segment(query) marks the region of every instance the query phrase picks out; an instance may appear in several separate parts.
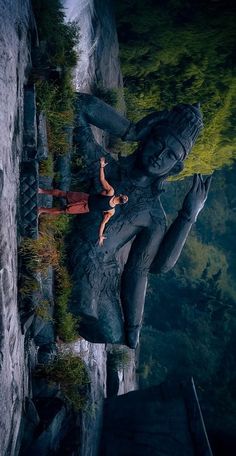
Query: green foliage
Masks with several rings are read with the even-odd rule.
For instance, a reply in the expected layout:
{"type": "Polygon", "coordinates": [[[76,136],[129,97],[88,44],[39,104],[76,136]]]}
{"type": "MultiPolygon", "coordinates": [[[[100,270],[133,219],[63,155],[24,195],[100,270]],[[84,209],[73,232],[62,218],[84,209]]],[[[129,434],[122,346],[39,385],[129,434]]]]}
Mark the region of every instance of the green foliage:
{"type": "Polygon", "coordinates": [[[109,352],[109,366],[112,370],[117,371],[123,369],[129,365],[131,359],[129,350],[125,347],[121,347],[123,348],[113,348],[111,352],[109,352]]]}
{"type": "Polygon", "coordinates": [[[70,146],[68,129],[72,124],[74,115],[72,107],[74,96],[73,90],[71,86],[71,92],[67,91],[61,91],[61,87],[49,81],[41,81],[36,83],[37,91],[37,102],[39,110],[46,112],[47,122],[47,133],[49,150],[51,155],[54,156],[61,155],[67,153],[70,146]]]}
{"type": "Polygon", "coordinates": [[[70,342],[78,339],[79,318],[75,318],[68,310],[68,304],[72,289],[71,279],[63,261],[65,246],[65,237],[70,231],[70,217],[67,215],[62,215],[58,218],[47,216],[40,220],[40,228],[42,232],[50,233],[54,243],[56,246],[59,258],[59,262],[56,269],[55,274],[55,320],[57,335],[65,342],[70,342]]]}
{"type": "Polygon", "coordinates": [[[69,274],[65,267],[61,266],[56,275],[56,285],[55,308],[56,327],[59,337],[65,342],[70,342],[78,339],[79,318],[75,318],[68,310],[68,302],[71,295],[72,289],[72,284],[70,279],[69,274]]]}
{"type": "Polygon", "coordinates": [[[59,240],[63,238],[66,234],[67,235],[70,230],[70,216],[66,214],[61,214],[60,217],[47,216],[47,215],[40,219],[40,230],[43,232],[51,232],[54,238],[59,240]]]}
{"type": "Polygon", "coordinates": [[[55,240],[49,232],[41,233],[38,239],[24,238],[20,246],[20,253],[25,261],[28,269],[33,272],[40,272],[43,274],[47,274],[48,269],[49,265],[56,269],[59,267],[60,254],[58,251],[57,246],[55,240]]]}
{"type": "Polygon", "coordinates": [[[39,172],[41,176],[45,176],[52,177],[53,179],[54,173],[54,163],[53,158],[51,154],[49,154],[48,158],[44,160],[40,161],[39,166],[39,172]]]}
{"type": "Polygon", "coordinates": [[[236,97],[236,76],[235,67],[232,63],[235,46],[236,33],[233,14],[223,6],[222,2],[209,2],[209,4],[193,1],[194,5],[185,1],[167,0],[164,9],[162,3],[149,0],[144,4],[141,0],[134,2],[130,0],[124,3],[117,2],[118,29],[121,53],[122,70],[124,75],[129,118],[136,121],[152,111],[171,107],[178,103],[193,103],[200,100],[204,116],[205,128],[186,163],[185,169],[179,178],[198,172],[208,174],[226,164],[230,165],[236,155],[236,139],[234,123],[234,109],[236,97]]]}
{"type": "Polygon", "coordinates": [[[74,50],[79,38],[79,30],[76,23],[70,23],[68,24],[64,22],[65,16],[62,3],[60,0],[50,0],[50,3],[46,0],[33,0],[33,7],[38,29],[40,40],[46,40],[47,44],[46,50],[46,54],[44,57],[44,63],[53,67],[60,65],[68,68],[72,68],[76,65],[77,57],[76,51],[74,50]]]}
{"type": "Polygon", "coordinates": [[[36,315],[42,319],[42,320],[47,321],[53,321],[52,314],[51,316],[50,309],[50,302],[47,300],[42,300],[36,308],[35,311],[36,315]]]}
{"type": "Polygon", "coordinates": [[[49,2],[46,0],[33,0],[33,6],[38,28],[40,40],[46,43],[45,48],[41,57],[41,63],[36,65],[42,66],[42,69],[36,67],[36,75],[38,70],[44,71],[46,80],[40,80],[36,81],[37,91],[37,102],[39,109],[45,112],[47,117],[47,129],[49,150],[52,155],[63,154],[68,152],[69,147],[68,128],[73,122],[73,113],[74,91],[72,83],[72,71],[77,62],[77,54],[75,48],[79,38],[79,31],[77,23],[64,23],[65,16],[61,0],[53,0],[49,2]],[[56,81],[50,75],[50,69],[53,70],[57,69],[60,75],[56,81]]]}
{"type": "Polygon", "coordinates": [[[21,275],[20,281],[20,285],[19,292],[22,299],[27,298],[32,296],[32,293],[39,291],[39,284],[37,280],[32,276],[28,275],[21,275]]]}
{"type": "Polygon", "coordinates": [[[104,101],[106,103],[110,105],[110,106],[117,107],[119,99],[119,89],[115,88],[105,88],[104,86],[98,85],[94,85],[92,89],[92,91],[93,95],[104,101]]]}
{"type": "Polygon", "coordinates": [[[109,145],[109,151],[110,149],[113,153],[118,155],[119,156],[127,156],[133,153],[137,148],[137,142],[133,143],[129,143],[125,142],[118,138],[112,138],[112,139],[109,145]]]}
{"type": "Polygon", "coordinates": [[[55,361],[49,365],[45,365],[41,367],[36,371],[36,375],[42,376],[52,382],[60,384],[61,390],[70,404],[77,410],[75,411],[83,410],[86,405],[86,397],[84,393],[84,389],[89,382],[90,382],[86,368],[82,359],[72,353],[61,353],[55,361]]]}

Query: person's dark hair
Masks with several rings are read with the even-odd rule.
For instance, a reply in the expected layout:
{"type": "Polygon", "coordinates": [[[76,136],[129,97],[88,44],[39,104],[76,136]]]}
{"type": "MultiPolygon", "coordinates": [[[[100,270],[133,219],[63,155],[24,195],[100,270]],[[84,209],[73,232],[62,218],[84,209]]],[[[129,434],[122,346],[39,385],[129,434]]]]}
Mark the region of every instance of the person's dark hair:
{"type": "Polygon", "coordinates": [[[125,204],[127,201],[127,196],[125,195],[119,195],[119,204],[125,204]]]}

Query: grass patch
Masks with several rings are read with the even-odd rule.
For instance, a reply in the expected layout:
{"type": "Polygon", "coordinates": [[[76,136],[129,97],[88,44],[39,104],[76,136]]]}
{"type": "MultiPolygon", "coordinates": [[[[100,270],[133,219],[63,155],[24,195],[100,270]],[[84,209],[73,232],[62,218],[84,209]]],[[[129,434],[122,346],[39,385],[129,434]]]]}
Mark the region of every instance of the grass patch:
{"type": "Polygon", "coordinates": [[[43,275],[47,274],[48,267],[51,266],[55,269],[58,269],[59,265],[60,257],[60,253],[58,250],[56,241],[52,234],[48,232],[40,233],[40,234],[38,239],[34,239],[26,238],[22,241],[20,248],[20,253],[25,261],[26,266],[29,271],[34,272],[39,272],[43,274],[43,275]]]}
{"type": "Polygon", "coordinates": [[[106,103],[115,108],[116,108],[119,103],[120,94],[119,93],[119,89],[113,88],[108,89],[103,86],[99,85],[94,85],[92,89],[92,94],[101,100],[102,100],[106,103]]]}
{"type": "Polygon", "coordinates": [[[45,112],[47,121],[47,134],[49,151],[53,156],[62,155],[68,152],[68,148],[70,147],[68,128],[73,124],[74,114],[73,108],[74,96],[74,92],[72,86],[69,88],[69,81],[66,82],[66,88],[62,82],[61,82],[60,86],[54,82],[48,81],[37,81],[36,86],[37,100],[38,110],[45,112]]]}
{"type": "Polygon", "coordinates": [[[39,284],[37,280],[33,277],[29,275],[25,275],[25,274],[21,276],[20,283],[19,292],[21,296],[22,299],[28,298],[32,296],[32,293],[39,291],[39,284]]]}
{"type": "Polygon", "coordinates": [[[50,302],[47,300],[42,300],[38,306],[37,306],[35,310],[35,314],[43,320],[46,321],[53,321],[53,319],[50,313],[50,302]]]}
{"type": "Polygon", "coordinates": [[[68,302],[71,295],[72,289],[72,285],[69,274],[67,269],[62,265],[56,273],[56,286],[55,309],[55,314],[56,326],[57,332],[60,338],[65,342],[71,342],[78,339],[79,318],[74,317],[68,310],[68,302]]]}
{"type": "Polygon", "coordinates": [[[47,125],[48,144],[50,153],[54,156],[67,153],[70,144],[68,138],[68,127],[73,123],[74,115],[73,111],[74,97],[74,88],[72,82],[73,78],[72,73],[74,67],[76,66],[78,57],[75,48],[79,39],[79,28],[77,22],[69,23],[65,23],[65,15],[62,2],[58,0],[33,0],[33,7],[38,29],[41,46],[39,55],[37,60],[34,64],[33,74],[36,85],[37,101],[38,108],[46,113],[47,125]]]}
{"type": "Polygon", "coordinates": [[[43,215],[45,216],[40,218],[40,230],[43,232],[50,232],[53,236],[54,238],[58,239],[58,240],[62,238],[69,232],[70,228],[70,216],[65,214],[62,214],[58,217],[47,215],[43,215]]]}
{"type": "Polygon", "coordinates": [[[72,353],[67,353],[63,354],[60,354],[56,360],[52,363],[39,368],[36,372],[36,376],[42,376],[50,382],[54,382],[60,384],[60,388],[68,402],[78,411],[85,409],[86,401],[85,388],[90,382],[86,368],[84,363],[82,359],[72,353]]]}
{"type": "Polygon", "coordinates": [[[72,290],[72,283],[68,272],[64,264],[65,246],[64,237],[70,232],[70,216],[66,215],[62,215],[59,217],[44,216],[40,221],[40,229],[44,232],[49,232],[53,238],[59,255],[59,262],[55,272],[55,323],[58,336],[65,342],[71,342],[78,339],[79,318],[74,317],[68,310],[68,304],[72,290]]]}
{"type": "Polygon", "coordinates": [[[47,176],[53,178],[54,176],[54,163],[53,158],[51,154],[49,154],[48,158],[44,160],[40,161],[39,166],[39,172],[41,176],[47,176]]]}

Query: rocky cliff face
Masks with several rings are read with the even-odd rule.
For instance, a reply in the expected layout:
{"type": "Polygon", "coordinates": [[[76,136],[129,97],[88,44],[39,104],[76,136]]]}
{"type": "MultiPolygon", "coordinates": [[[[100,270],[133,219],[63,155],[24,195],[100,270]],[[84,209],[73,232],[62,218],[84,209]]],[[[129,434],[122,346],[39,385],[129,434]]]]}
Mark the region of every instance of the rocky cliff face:
{"type": "Polygon", "coordinates": [[[17,438],[20,424],[22,407],[28,388],[28,378],[24,357],[24,335],[22,334],[17,305],[17,228],[18,206],[19,172],[19,166],[21,157],[23,124],[23,89],[30,65],[30,39],[33,23],[30,0],[11,0],[0,2],[0,117],[1,142],[0,165],[0,298],[0,401],[1,405],[0,426],[0,450],[2,455],[15,456],[17,452],[17,438]]]}
{"type": "Polygon", "coordinates": [[[77,91],[89,92],[93,84],[98,84],[102,85],[106,88],[114,88],[121,87],[123,82],[119,62],[119,47],[117,38],[115,18],[113,13],[112,2],[108,0],[84,0],[80,1],[72,0],[64,0],[64,4],[67,20],[72,21],[78,21],[80,29],[80,43],[78,49],[79,61],[75,73],[75,83],[77,91]]]}

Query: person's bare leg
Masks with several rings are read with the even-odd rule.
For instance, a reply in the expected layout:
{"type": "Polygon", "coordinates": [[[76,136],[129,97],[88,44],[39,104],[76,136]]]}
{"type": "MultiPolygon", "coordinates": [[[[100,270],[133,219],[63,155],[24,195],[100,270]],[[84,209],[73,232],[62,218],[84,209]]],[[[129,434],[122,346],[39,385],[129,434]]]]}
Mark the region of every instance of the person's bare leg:
{"type": "Polygon", "coordinates": [[[39,188],[38,191],[39,194],[44,194],[51,195],[57,197],[62,197],[66,198],[67,196],[67,192],[57,189],[45,189],[39,188]]]}
{"type": "Polygon", "coordinates": [[[42,207],[38,207],[38,215],[40,215],[44,213],[46,214],[57,215],[62,214],[66,214],[66,210],[65,209],[51,208],[42,207]]]}

